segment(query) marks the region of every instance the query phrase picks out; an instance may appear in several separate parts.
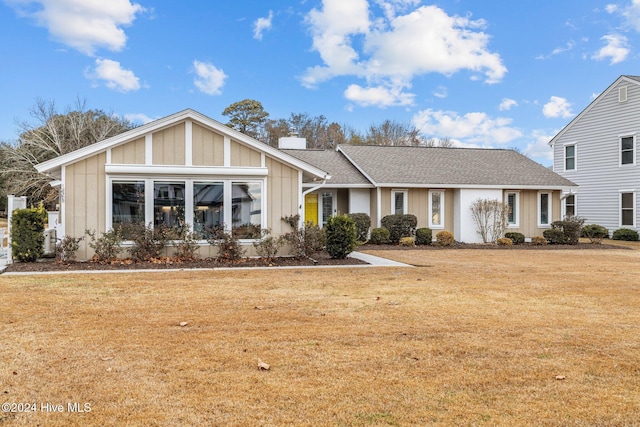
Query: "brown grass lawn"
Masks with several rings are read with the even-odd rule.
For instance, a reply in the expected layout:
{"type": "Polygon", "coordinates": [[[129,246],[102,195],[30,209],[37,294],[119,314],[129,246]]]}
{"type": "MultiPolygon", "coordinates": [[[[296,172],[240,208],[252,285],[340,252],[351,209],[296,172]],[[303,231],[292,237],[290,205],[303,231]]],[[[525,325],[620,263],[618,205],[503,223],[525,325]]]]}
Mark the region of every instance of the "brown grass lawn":
{"type": "Polygon", "coordinates": [[[390,251],[384,255],[421,266],[414,268],[392,268],[143,273],[33,276],[0,276],[0,403],[36,403],[35,413],[0,413],[0,425],[129,425],[133,426],[196,425],[358,425],[520,425],[607,426],[638,425],[640,412],[640,246],[632,250],[522,251],[514,250],[390,251]],[[90,412],[69,412],[68,403],[90,404],[90,412]],[[63,413],[45,412],[46,404],[63,405],[63,413]],[[269,371],[258,370],[258,358],[272,366],[269,371]]]}

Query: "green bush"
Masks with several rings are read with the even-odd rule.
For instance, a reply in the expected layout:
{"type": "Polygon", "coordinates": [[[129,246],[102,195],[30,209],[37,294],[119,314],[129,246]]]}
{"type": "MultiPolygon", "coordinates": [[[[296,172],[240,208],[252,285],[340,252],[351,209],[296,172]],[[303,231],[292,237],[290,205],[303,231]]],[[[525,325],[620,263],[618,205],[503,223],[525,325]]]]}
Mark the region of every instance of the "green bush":
{"type": "Polygon", "coordinates": [[[398,243],[402,237],[414,237],[417,225],[417,216],[410,214],[395,214],[393,215],[388,215],[382,218],[381,223],[382,227],[388,229],[390,233],[390,239],[391,243],[398,243]]]}
{"type": "Polygon", "coordinates": [[[640,238],[638,232],[632,229],[625,228],[621,228],[614,231],[612,235],[612,239],[615,240],[632,241],[636,241],[640,238]]]}
{"type": "Polygon", "coordinates": [[[122,239],[121,229],[117,228],[103,233],[100,237],[96,237],[96,230],[86,230],[85,233],[89,238],[88,246],[94,250],[94,260],[98,262],[110,262],[118,257],[118,256],[123,250],[120,246],[122,239]]]}
{"type": "Polygon", "coordinates": [[[432,242],[432,230],[428,228],[420,228],[416,230],[416,236],[415,243],[418,245],[430,245],[432,242]]]}
{"type": "Polygon", "coordinates": [[[437,243],[441,246],[451,246],[455,243],[454,236],[451,232],[444,230],[439,232],[436,235],[436,239],[437,243]]]}
{"type": "Polygon", "coordinates": [[[369,215],[365,213],[353,213],[347,215],[355,222],[358,242],[366,242],[368,238],[369,231],[371,224],[371,220],[369,215]]]}
{"type": "Polygon", "coordinates": [[[354,250],[357,244],[356,240],[357,236],[356,226],[354,221],[346,215],[337,215],[329,218],[326,227],[326,249],[332,258],[343,259],[354,250]]]}
{"type": "Polygon", "coordinates": [[[548,229],[543,232],[543,235],[549,244],[565,244],[565,234],[561,229],[557,228],[551,228],[553,229],[548,229]]]}
{"type": "Polygon", "coordinates": [[[13,212],[11,227],[11,237],[12,241],[11,245],[12,255],[14,259],[20,262],[34,262],[43,255],[44,251],[43,245],[44,243],[44,219],[41,210],[36,208],[31,208],[27,209],[18,209],[13,212]]]}
{"type": "Polygon", "coordinates": [[[525,240],[525,238],[524,234],[517,232],[507,232],[504,237],[511,239],[512,243],[515,245],[523,244],[525,240]]]}
{"type": "Polygon", "coordinates": [[[552,229],[557,229],[562,231],[564,238],[562,243],[571,245],[575,245],[579,243],[579,238],[585,221],[583,218],[576,216],[567,216],[564,220],[551,222],[552,229]]]}
{"type": "Polygon", "coordinates": [[[379,245],[384,244],[388,244],[390,241],[390,233],[388,229],[384,228],[375,228],[371,230],[371,235],[368,243],[379,245]]]}
{"type": "Polygon", "coordinates": [[[589,239],[591,243],[595,243],[597,244],[601,243],[601,241],[609,236],[609,230],[603,226],[595,224],[590,224],[583,227],[581,232],[581,236],[589,239]]]}

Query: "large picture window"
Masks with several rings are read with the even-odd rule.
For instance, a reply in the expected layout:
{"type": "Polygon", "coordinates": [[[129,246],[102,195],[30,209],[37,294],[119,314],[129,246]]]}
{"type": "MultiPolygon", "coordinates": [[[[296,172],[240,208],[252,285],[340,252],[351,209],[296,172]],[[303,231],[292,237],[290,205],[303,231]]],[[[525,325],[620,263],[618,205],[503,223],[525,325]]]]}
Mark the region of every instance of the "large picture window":
{"type": "Polygon", "coordinates": [[[112,228],[130,223],[145,223],[145,181],[114,181],[112,184],[112,228]]]}
{"type": "Polygon", "coordinates": [[[262,200],[261,183],[238,183],[234,182],[232,185],[232,229],[234,236],[243,239],[255,239],[260,237],[261,231],[261,224],[262,212],[261,213],[262,200]]]}
{"type": "Polygon", "coordinates": [[[224,183],[194,183],[193,202],[194,213],[193,222],[193,230],[196,235],[203,238],[209,237],[215,230],[224,226],[224,183]]]}
{"type": "Polygon", "coordinates": [[[185,182],[164,182],[156,181],[154,184],[154,227],[158,227],[164,225],[170,228],[178,228],[185,224],[185,182]]]}

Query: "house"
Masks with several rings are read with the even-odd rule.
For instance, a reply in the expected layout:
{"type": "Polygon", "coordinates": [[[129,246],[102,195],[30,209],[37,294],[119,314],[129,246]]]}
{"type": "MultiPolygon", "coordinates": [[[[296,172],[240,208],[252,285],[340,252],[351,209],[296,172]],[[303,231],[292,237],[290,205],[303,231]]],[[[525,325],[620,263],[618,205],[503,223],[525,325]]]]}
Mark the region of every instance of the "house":
{"type": "MultiPolygon", "coordinates": [[[[36,170],[50,175],[60,190],[59,236],[81,237],[87,229],[102,232],[128,222],[173,226],[183,224],[198,232],[221,225],[234,233],[250,251],[259,231],[268,228],[277,236],[290,230],[281,218],[295,214],[322,226],[331,215],[338,213],[368,213],[376,227],[386,214],[411,213],[418,217],[418,226],[453,232],[457,240],[471,242],[479,241],[469,208],[478,197],[504,200],[512,208],[508,227],[529,237],[541,234],[555,220],[560,218],[560,194],[576,190],[573,183],[548,169],[511,150],[425,148],[421,147],[340,146],[333,150],[307,150],[303,138],[282,138],[280,148],[271,147],[192,110],[188,109],[38,165],[36,170]]],[[[85,240],[78,252],[78,259],[90,258],[93,253],[85,240]]],[[[216,250],[202,241],[201,256],[214,256],[216,250]]]]}
{"type": "Polygon", "coordinates": [[[562,215],[577,215],[584,218],[588,224],[594,223],[608,228],[610,232],[620,228],[628,228],[639,230],[637,193],[640,189],[640,166],[637,159],[637,143],[640,132],[640,77],[623,75],[616,80],[553,138],[549,143],[553,149],[554,171],[579,185],[579,188],[564,192],[562,198],[562,215]]]}

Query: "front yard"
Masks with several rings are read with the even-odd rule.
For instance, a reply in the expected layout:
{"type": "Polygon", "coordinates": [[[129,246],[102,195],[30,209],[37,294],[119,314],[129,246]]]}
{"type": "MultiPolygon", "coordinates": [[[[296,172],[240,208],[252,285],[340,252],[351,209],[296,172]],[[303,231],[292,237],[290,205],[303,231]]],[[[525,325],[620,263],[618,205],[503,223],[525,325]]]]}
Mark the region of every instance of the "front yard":
{"type": "Polygon", "coordinates": [[[0,413],[0,425],[578,425],[634,425],[640,416],[640,251],[636,244],[632,250],[393,250],[376,254],[413,264],[415,268],[342,268],[102,274],[39,276],[0,276],[0,403],[35,404],[34,409],[0,413]],[[270,365],[270,370],[258,370],[259,360],[270,365]],[[63,412],[47,410],[63,404],[63,412]]]}

